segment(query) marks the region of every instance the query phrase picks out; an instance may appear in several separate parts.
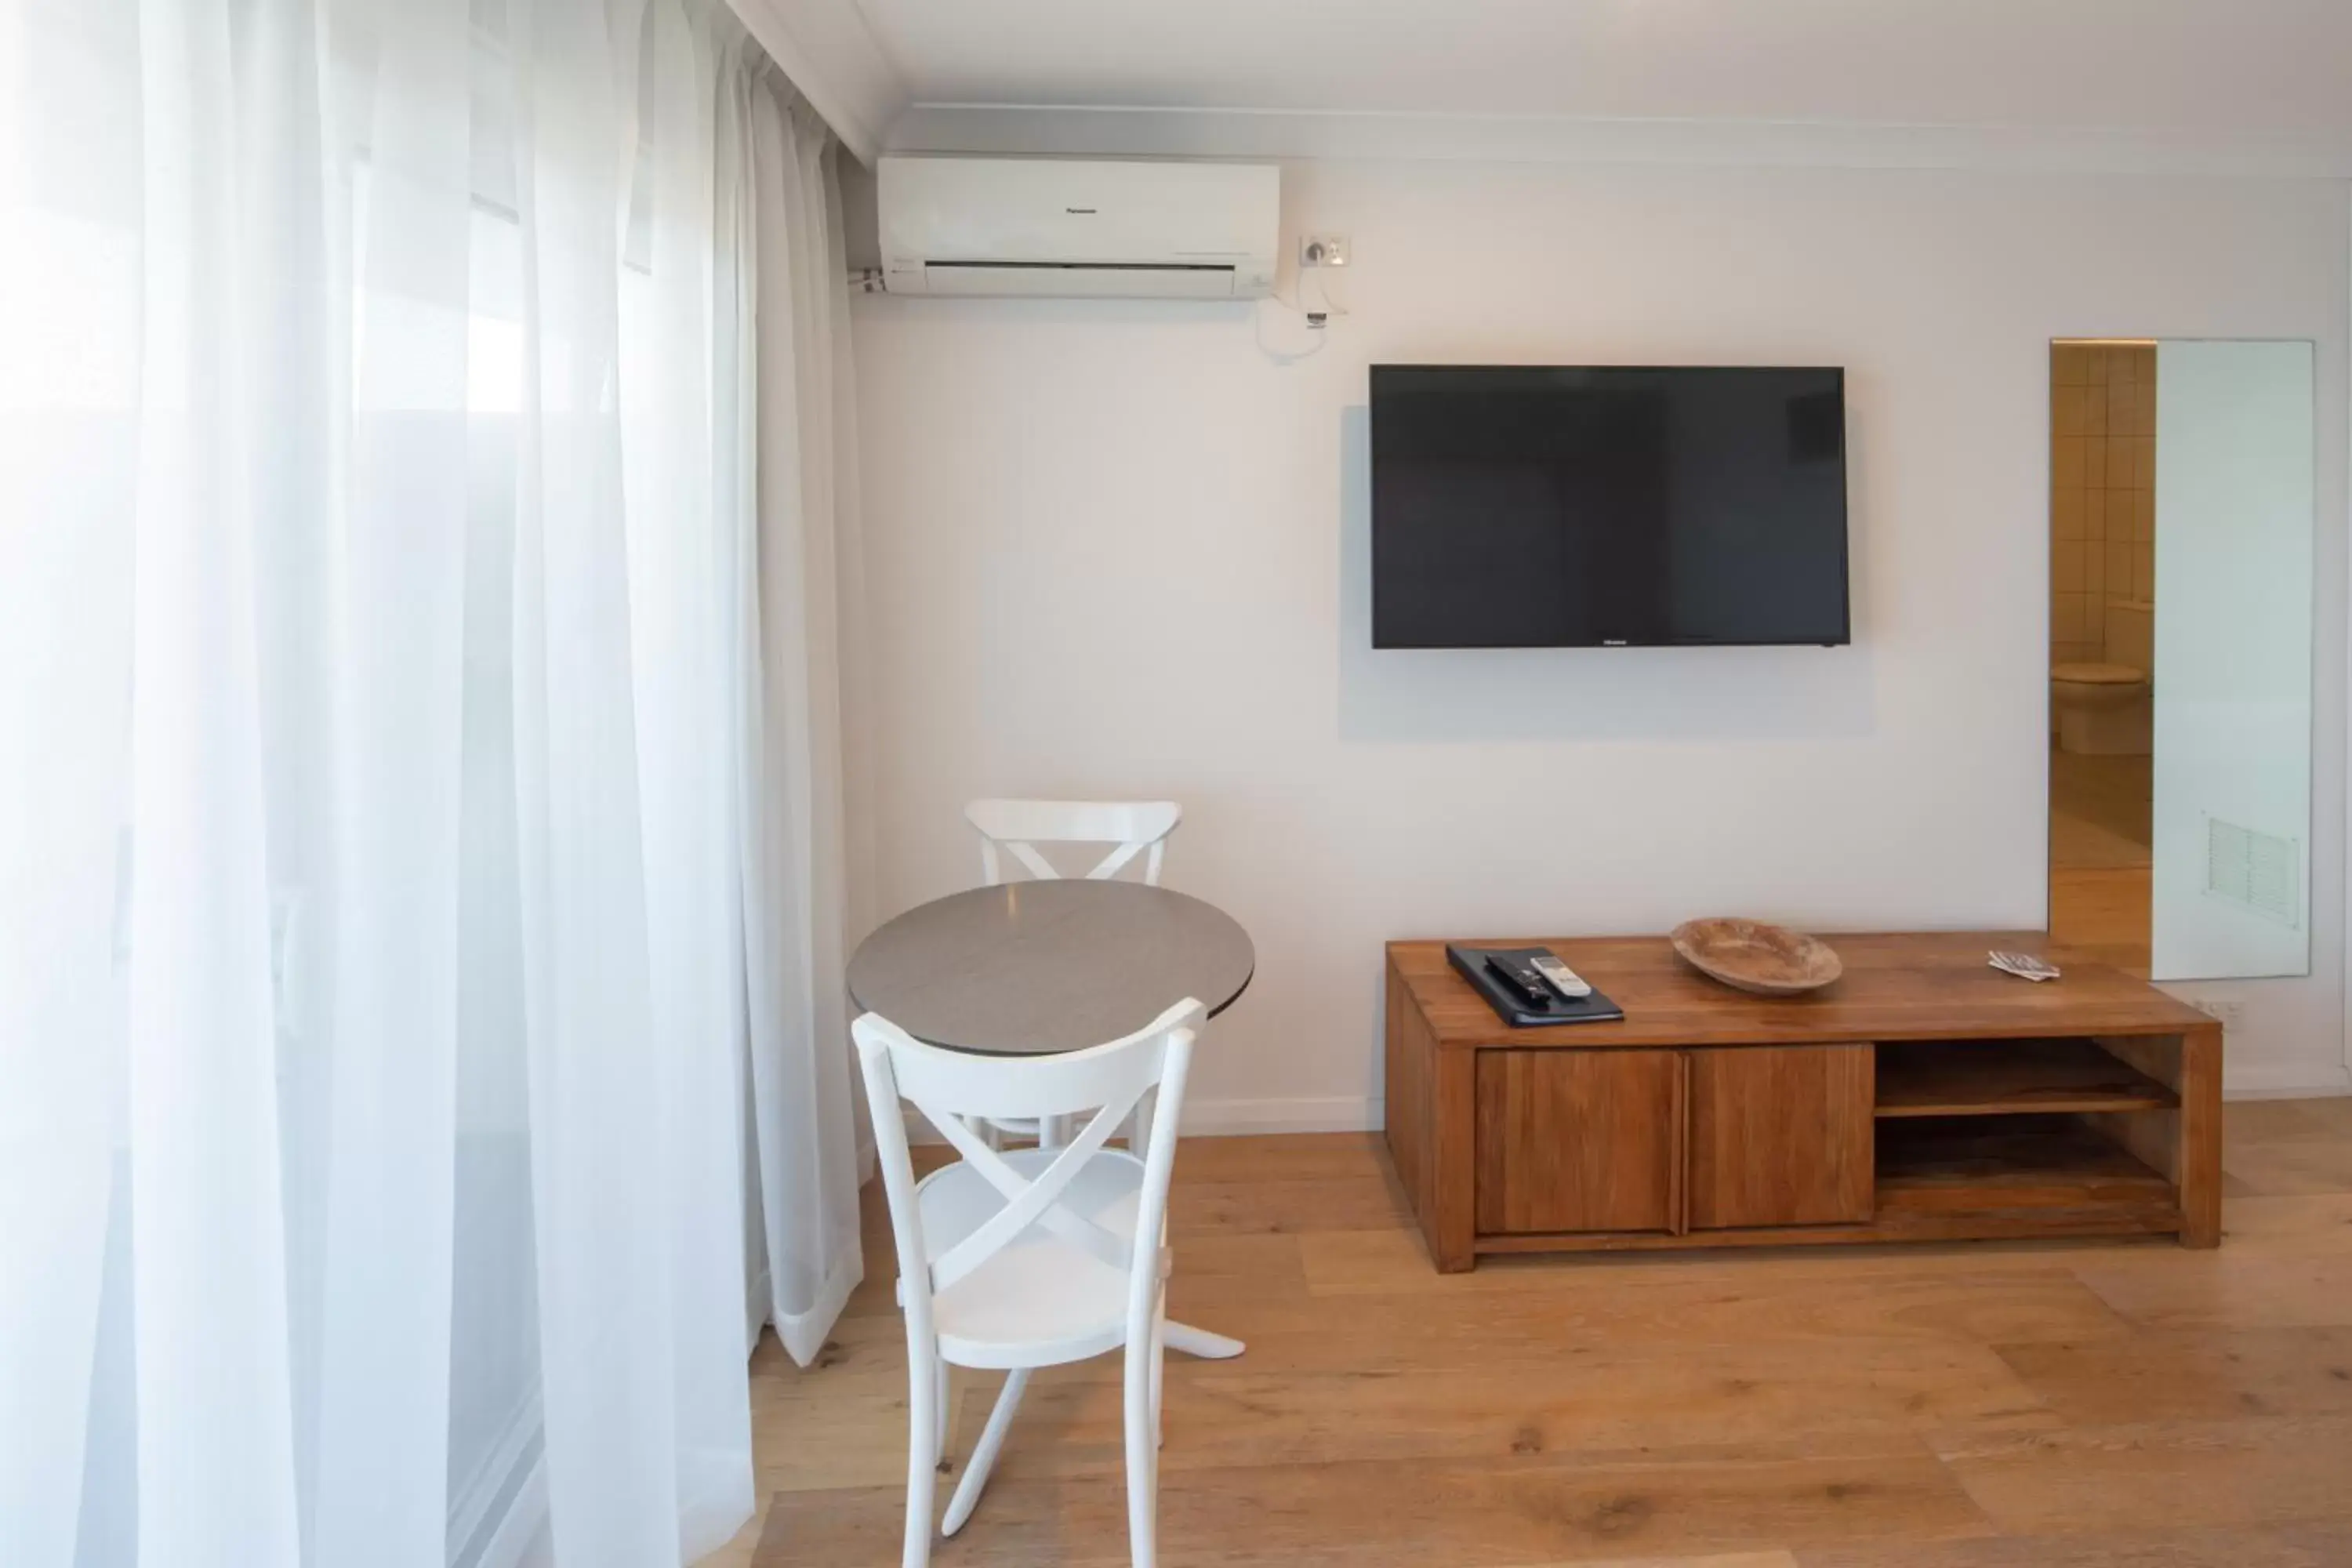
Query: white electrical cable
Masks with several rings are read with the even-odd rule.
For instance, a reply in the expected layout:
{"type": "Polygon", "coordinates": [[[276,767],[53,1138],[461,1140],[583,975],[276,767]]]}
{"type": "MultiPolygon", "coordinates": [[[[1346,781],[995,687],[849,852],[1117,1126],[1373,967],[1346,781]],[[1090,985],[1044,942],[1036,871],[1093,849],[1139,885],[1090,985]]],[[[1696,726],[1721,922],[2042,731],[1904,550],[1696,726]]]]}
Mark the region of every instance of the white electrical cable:
{"type": "Polygon", "coordinates": [[[1297,271],[1293,300],[1284,300],[1277,292],[1259,301],[1261,307],[1270,300],[1273,304],[1301,318],[1314,335],[1314,347],[1295,351],[1280,350],[1266,342],[1263,328],[1265,311],[1258,309],[1254,318],[1254,329],[1260,351],[1278,363],[1290,363],[1308,359],[1320,353],[1329,341],[1326,323],[1330,317],[1349,315],[1345,306],[1333,300],[1320,274],[1326,268],[1303,267],[1297,271]],[[1310,310],[1304,300],[1308,281],[1313,281],[1320,308],[1310,310]]]}
{"type": "Polygon", "coordinates": [[[1312,331],[1313,346],[1299,350],[1283,350],[1267,342],[1264,330],[1266,312],[1264,308],[1268,303],[1304,317],[1305,313],[1276,295],[1270,295],[1259,300],[1253,315],[1254,333],[1260,353],[1278,363],[1294,363],[1314,357],[1327,346],[1329,340],[1328,332],[1318,330],[1312,331]]]}
{"type": "Polygon", "coordinates": [[[1349,313],[1345,306],[1332,298],[1323,275],[1329,268],[1315,268],[1301,270],[1298,291],[1302,301],[1306,284],[1311,279],[1320,300],[1323,315],[1343,317],[1349,313]]]}

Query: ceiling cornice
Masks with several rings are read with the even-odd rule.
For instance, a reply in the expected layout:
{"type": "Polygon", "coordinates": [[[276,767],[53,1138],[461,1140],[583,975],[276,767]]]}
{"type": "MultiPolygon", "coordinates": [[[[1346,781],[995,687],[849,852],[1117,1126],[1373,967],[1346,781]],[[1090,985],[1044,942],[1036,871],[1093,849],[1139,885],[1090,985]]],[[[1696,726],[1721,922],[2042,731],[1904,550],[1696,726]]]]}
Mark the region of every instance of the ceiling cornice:
{"type": "Polygon", "coordinates": [[[2352,179],[2352,134],[2183,133],[2123,130],[1690,120],[1608,120],[1559,117],[915,103],[890,121],[883,146],[890,152],[1289,159],[1432,159],[1481,162],[1960,170],[2105,174],[2182,174],[2231,177],[2352,179]]]}
{"type": "Polygon", "coordinates": [[[728,0],[751,34],[860,162],[870,163],[883,147],[883,135],[908,105],[910,96],[902,76],[873,30],[857,0],[728,0]]]}

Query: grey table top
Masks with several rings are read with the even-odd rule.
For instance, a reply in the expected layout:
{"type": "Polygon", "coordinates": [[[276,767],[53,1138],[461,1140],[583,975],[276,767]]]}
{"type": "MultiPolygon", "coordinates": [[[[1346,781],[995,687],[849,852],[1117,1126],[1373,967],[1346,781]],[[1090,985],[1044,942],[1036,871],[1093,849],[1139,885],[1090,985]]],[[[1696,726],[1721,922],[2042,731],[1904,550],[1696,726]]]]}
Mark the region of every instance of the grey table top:
{"type": "Polygon", "coordinates": [[[1217,908],[1182,893],[1129,882],[1066,879],[1018,882],[960,893],[919,906],[884,924],[860,944],[846,968],[849,992],[860,1009],[882,1015],[917,1038],[945,1047],[992,1055],[1037,1055],[1071,1051],[1117,1039],[1148,1025],[1169,1006],[1192,996],[1214,1014],[1230,1005],[1247,986],[1255,966],[1254,946],[1243,927],[1217,908]]]}

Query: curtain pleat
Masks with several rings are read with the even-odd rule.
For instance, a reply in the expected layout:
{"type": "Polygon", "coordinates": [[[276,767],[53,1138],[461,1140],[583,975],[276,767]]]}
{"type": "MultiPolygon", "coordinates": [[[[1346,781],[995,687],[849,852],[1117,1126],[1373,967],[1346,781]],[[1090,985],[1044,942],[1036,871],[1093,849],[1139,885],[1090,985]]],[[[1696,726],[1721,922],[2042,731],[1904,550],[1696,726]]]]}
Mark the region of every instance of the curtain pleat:
{"type": "Polygon", "coordinates": [[[855,517],[844,502],[845,314],[828,138],[717,0],[9,0],[0,22],[0,1555],[14,1568],[390,1568],[477,1561],[490,1538],[537,1523],[564,1568],[681,1563],[727,1541],[753,1510],[745,1319],[772,1318],[795,1356],[811,1356],[858,1275],[855,1140],[841,974],[848,915],[836,564],[855,517]]]}
{"type": "Polygon", "coordinates": [[[366,90],[342,105],[341,142],[370,150],[362,204],[344,181],[329,183],[345,214],[328,232],[350,235],[352,321],[330,350],[349,364],[350,416],[341,433],[345,474],[331,536],[328,745],[333,908],[331,1056],[320,1104],[331,1177],[318,1203],[317,1394],[311,1560],[365,1568],[436,1562],[446,1549],[452,1323],[469,444],[467,402],[471,278],[470,16],[467,0],[415,0],[376,13],[366,90]]]}
{"type": "Polygon", "coordinates": [[[848,1056],[837,1047],[846,1032],[845,971],[850,914],[845,860],[838,562],[841,538],[855,535],[856,515],[840,505],[835,476],[849,414],[835,358],[846,353],[846,286],[836,210],[827,203],[829,142],[808,108],[760,93],[751,102],[751,129],[761,293],[757,331],[759,475],[755,502],[756,569],[747,575],[749,690],[745,847],[751,1064],[769,1314],[787,1352],[803,1366],[814,1361],[862,1271],[856,1196],[858,1182],[848,1056]]]}

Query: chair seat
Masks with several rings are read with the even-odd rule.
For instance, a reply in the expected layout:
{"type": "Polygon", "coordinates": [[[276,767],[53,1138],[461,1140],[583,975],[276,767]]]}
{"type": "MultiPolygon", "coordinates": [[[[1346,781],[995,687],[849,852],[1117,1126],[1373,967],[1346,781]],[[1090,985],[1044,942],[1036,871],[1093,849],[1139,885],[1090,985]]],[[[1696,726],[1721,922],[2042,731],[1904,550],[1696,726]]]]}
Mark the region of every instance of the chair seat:
{"type": "MultiPolygon", "coordinates": [[[[934,1326],[944,1359],[967,1367],[996,1369],[1050,1365],[1090,1358],[1125,1343],[1128,1274],[1035,1225],[933,1299],[934,1326]]],[[[924,1238],[935,1258],[943,1254],[1003,1208],[1006,1199],[969,1164],[960,1162],[930,1173],[915,1189],[924,1238]]],[[[1090,1156],[1061,1195],[1060,1206],[1126,1241],[1133,1238],[1143,1178],[1142,1161],[1122,1151],[1102,1150],[1090,1156]]],[[[1059,1151],[1026,1149],[1005,1153],[1005,1163],[1032,1181],[1052,1164],[1059,1151]]]]}

